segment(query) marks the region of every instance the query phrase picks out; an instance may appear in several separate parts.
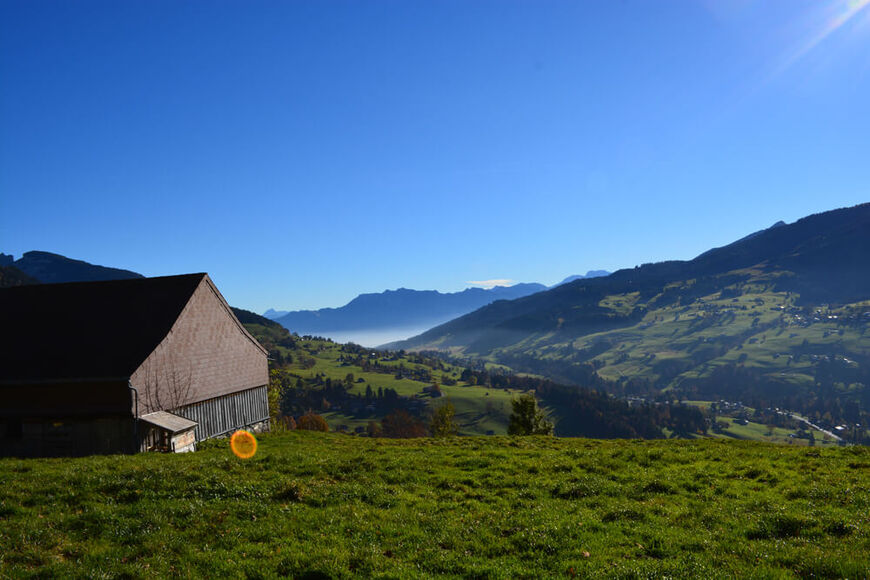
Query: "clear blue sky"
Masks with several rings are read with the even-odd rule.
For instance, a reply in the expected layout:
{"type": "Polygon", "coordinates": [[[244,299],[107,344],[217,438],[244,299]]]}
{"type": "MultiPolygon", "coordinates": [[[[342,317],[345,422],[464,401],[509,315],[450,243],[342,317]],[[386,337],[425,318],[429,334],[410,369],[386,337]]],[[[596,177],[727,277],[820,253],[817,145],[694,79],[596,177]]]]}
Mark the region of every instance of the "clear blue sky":
{"type": "Polygon", "coordinates": [[[668,259],[686,259],[782,220],[870,200],[870,8],[867,1],[778,0],[414,1],[77,1],[3,0],[0,4],[0,251],[17,255],[34,248],[153,275],[208,271],[231,304],[259,311],[340,306],[359,293],[402,287],[456,291],[475,281],[499,279],[553,283],[568,275],[668,259]]]}

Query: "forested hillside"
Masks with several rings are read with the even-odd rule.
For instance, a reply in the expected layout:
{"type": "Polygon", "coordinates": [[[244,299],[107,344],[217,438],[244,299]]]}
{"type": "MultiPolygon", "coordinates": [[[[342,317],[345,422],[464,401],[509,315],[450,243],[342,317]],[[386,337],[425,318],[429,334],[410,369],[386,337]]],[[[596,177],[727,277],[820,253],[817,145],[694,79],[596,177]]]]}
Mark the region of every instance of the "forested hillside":
{"type": "Polygon", "coordinates": [[[0,288],[39,283],[39,281],[19,270],[13,266],[4,266],[0,265],[0,288]]]}
{"type": "Polygon", "coordinates": [[[408,353],[400,351],[378,351],[315,337],[293,335],[276,323],[249,311],[232,309],[247,328],[270,352],[272,408],[279,424],[312,412],[323,416],[332,430],[391,436],[426,436],[434,411],[449,403],[454,406],[460,434],[505,434],[514,401],[520,394],[532,392],[556,424],[556,435],[607,438],[715,437],[762,440],[801,445],[835,443],[832,439],[789,418],[743,406],[731,408],[690,405],[663,398],[644,402],[617,399],[605,393],[605,380],[598,378],[595,388],[579,388],[539,377],[515,373],[506,367],[471,360],[450,362],[438,353],[408,353]],[[405,423],[398,430],[391,420],[399,414],[405,423]]]}
{"type": "Polygon", "coordinates": [[[866,266],[870,248],[870,203],[805,218],[791,225],[778,225],[686,262],[665,262],[617,272],[605,278],[577,281],[533,296],[491,305],[390,348],[436,350],[466,357],[476,357],[573,384],[594,385],[602,378],[604,388],[616,394],[652,397],[665,393],[674,398],[739,401],[755,407],[782,407],[802,413],[833,428],[863,429],[870,420],[870,270],[866,266]]]}
{"type": "MultiPolygon", "coordinates": [[[[96,265],[80,260],[71,259],[62,255],[41,251],[30,251],[24,253],[22,257],[9,264],[42,283],[54,283],[88,281],[98,281],[137,278],[143,278],[141,274],[127,270],[96,265]]],[[[11,261],[11,256],[6,257],[11,261]]]]}

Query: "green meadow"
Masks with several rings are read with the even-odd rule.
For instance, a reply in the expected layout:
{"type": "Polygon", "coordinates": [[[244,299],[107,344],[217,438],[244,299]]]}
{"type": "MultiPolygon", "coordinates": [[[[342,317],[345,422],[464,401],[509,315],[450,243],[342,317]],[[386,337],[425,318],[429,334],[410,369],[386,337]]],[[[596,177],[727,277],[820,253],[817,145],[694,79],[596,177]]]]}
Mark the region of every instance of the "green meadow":
{"type": "Polygon", "coordinates": [[[733,272],[748,277],[748,281],[704,294],[695,291],[696,279],[667,284],[653,297],[642,300],[639,292],[605,295],[597,304],[574,308],[579,313],[585,309],[606,313],[615,319],[626,317],[635,309],[643,313],[641,318],[615,328],[600,330],[595,325],[535,330],[516,342],[480,341],[479,352],[464,346],[444,346],[444,337],[433,337],[431,342],[414,343],[414,349],[440,348],[458,354],[509,364],[524,370],[538,372],[555,379],[570,375],[573,367],[592,364],[600,377],[618,383],[630,379],[645,379],[667,391],[697,380],[706,379],[722,366],[737,365],[772,380],[791,385],[797,393],[814,386],[820,359],[835,361],[839,368],[838,389],[844,392],[860,387],[849,384],[850,368],[856,368],[870,350],[870,340],[865,313],[870,311],[870,302],[864,301],[841,305],[801,306],[799,294],[774,290],[776,278],[752,269],[733,272]]]}
{"type": "MultiPolygon", "coordinates": [[[[334,381],[343,381],[350,372],[356,380],[348,391],[353,394],[364,394],[367,386],[375,390],[379,388],[392,388],[401,396],[419,400],[429,409],[450,401],[456,409],[456,419],[462,435],[506,434],[508,420],[511,413],[511,400],[517,396],[518,391],[507,389],[497,389],[474,385],[458,380],[463,369],[443,362],[445,370],[436,370],[392,353],[377,352],[376,356],[382,368],[387,369],[427,370],[432,373],[433,381],[420,381],[409,378],[396,379],[393,374],[363,370],[358,366],[348,364],[341,360],[343,355],[340,345],[328,341],[314,340],[302,340],[300,346],[313,360],[314,364],[308,368],[297,362],[286,367],[294,374],[308,380],[319,374],[334,381]],[[439,382],[443,397],[434,398],[423,390],[434,382],[439,382]],[[455,385],[444,385],[445,377],[456,381],[455,385]]],[[[333,430],[342,425],[351,430],[357,427],[365,427],[370,420],[379,420],[382,416],[377,414],[367,417],[353,416],[340,411],[321,412],[333,430]]]]}
{"type": "MultiPolygon", "coordinates": [[[[349,373],[353,374],[355,381],[348,391],[354,394],[364,394],[366,386],[395,389],[398,394],[422,402],[429,410],[450,400],[456,410],[456,419],[462,435],[506,434],[508,420],[511,413],[511,400],[520,394],[517,390],[491,388],[458,380],[463,368],[443,362],[445,370],[436,370],[396,354],[379,352],[375,355],[385,368],[398,369],[400,365],[409,370],[429,369],[440,387],[444,397],[435,398],[422,390],[431,385],[431,381],[424,382],[407,378],[396,379],[393,374],[368,371],[342,360],[342,346],[333,342],[318,340],[301,340],[297,352],[304,351],[314,364],[308,368],[296,361],[287,367],[293,374],[308,380],[318,375],[342,382],[349,373]],[[456,381],[456,385],[449,386],[442,383],[446,376],[456,381]]],[[[753,440],[792,445],[807,445],[808,440],[795,438],[797,430],[778,427],[771,432],[766,425],[750,421],[747,425],[733,423],[726,417],[730,427],[719,433],[708,431],[710,437],[753,440]]],[[[370,420],[379,420],[382,415],[355,416],[340,410],[320,411],[333,430],[343,426],[352,431],[358,427],[365,427],[370,420]]],[[[816,445],[835,445],[836,442],[819,431],[807,428],[814,433],[816,445]]],[[[685,402],[708,410],[710,402],[696,401],[685,402]]],[[[754,409],[746,408],[751,413],[754,409]]]]}
{"type": "Polygon", "coordinates": [[[870,448],[812,448],[707,439],[687,441],[590,440],[549,438],[469,437],[445,439],[388,440],[306,432],[262,436],[256,457],[243,461],[230,454],[226,440],[211,442],[195,454],[92,457],[75,459],[0,460],[0,577],[136,577],[357,578],[466,577],[485,578],[655,577],[864,578],[870,569],[870,448]]]}

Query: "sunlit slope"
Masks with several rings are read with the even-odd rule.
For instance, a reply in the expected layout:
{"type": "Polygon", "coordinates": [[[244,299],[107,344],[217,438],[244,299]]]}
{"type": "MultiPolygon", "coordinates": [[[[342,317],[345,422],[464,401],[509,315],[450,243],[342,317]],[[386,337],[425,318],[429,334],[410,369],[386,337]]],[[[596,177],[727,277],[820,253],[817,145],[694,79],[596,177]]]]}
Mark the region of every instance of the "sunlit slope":
{"type": "Polygon", "coordinates": [[[645,381],[657,390],[681,385],[690,390],[694,378],[707,377],[729,362],[776,379],[780,385],[813,383],[818,377],[820,361],[833,366],[838,374],[855,375],[854,382],[862,382],[870,352],[870,336],[866,332],[870,319],[870,204],[811,216],[790,225],[778,225],[686,262],[666,262],[620,271],[606,278],[582,280],[519,300],[499,302],[393,346],[414,350],[437,349],[481,357],[564,381],[582,382],[592,366],[601,376],[616,381],[645,381]]]}

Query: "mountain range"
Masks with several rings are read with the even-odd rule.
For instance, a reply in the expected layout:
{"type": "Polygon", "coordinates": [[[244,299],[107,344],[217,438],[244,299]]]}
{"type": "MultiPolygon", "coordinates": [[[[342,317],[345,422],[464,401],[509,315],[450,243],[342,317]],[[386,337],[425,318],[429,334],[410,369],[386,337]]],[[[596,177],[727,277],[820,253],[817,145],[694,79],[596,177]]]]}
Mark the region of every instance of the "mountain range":
{"type": "Polygon", "coordinates": [[[12,255],[0,253],[0,267],[10,280],[37,281],[44,283],[54,283],[88,281],[97,281],[138,278],[143,278],[141,274],[132,271],[95,265],[84,261],[71,259],[62,255],[41,251],[30,251],[25,253],[16,261],[12,255]],[[19,273],[23,273],[26,277],[22,279],[19,273]]]}
{"type": "MultiPolygon", "coordinates": [[[[280,312],[270,309],[264,315],[301,335],[317,335],[329,337],[341,342],[355,341],[370,346],[414,335],[495,301],[515,299],[548,289],[542,284],[529,283],[489,289],[471,288],[455,293],[442,293],[435,291],[400,289],[360,295],[345,306],[311,311],[280,312]]],[[[138,278],[143,276],[133,271],[96,265],[45,251],[29,251],[16,261],[12,255],[0,254],[0,285],[17,285],[29,283],[50,283],[138,278]]],[[[604,275],[606,271],[598,270],[582,275],[572,276],[561,282],[604,275]]]]}
{"type": "MultiPolygon", "coordinates": [[[[458,292],[444,293],[432,290],[414,290],[403,288],[377,293],[361,294],[342,307],[288,312],[268,310],[263,315],[278,322],[288,329],[300,335],[317,335],[329,337],[339,341],[356,341],[371,346],[394,339],[413,335],[494,302],[524,297],[548,289],[546,285],[535,283],[523,283],[510,286],[497,286],[491,289],[471,288],[458,292]]],[[[608,274],[603,269],[567,278],[556,286],[578,279],[585,279],[608,274]]]]}
{"type": "Polygon", "coordinates": [[[340,342],[351,341],[371,346],[399,337],[407,337],[462,315],[497,300],[509,300],[529,295],[546,289],[545,285],[530,283],[504,287],[498,286],[491,289],[471,288],[456,293],[443,293],[432,290],[414,290],[403,288],[377,293],[361,294],[342,307],[305,311],[290,312],[273,320],[299,335],[316,335],[330,337],[340,342]]]}
{"type": "MultiPolygon", "coordinates": [[[[299,314],[305,312],[317,312],[336,311],[341,308],[331,308],[321,309],[314,311],[293,311],[277,310],[270,308],[265,311],[262,315],[267,318],[273,320],[277,320],[290,314],[299,314]]],[[[603,270],[590,270],[584,275],[572,275],[564,279],[560,282],[550,287],[551,288],[579,279],[585,279],[610,275],[610,272],[603,270]]],[[[462,301],[456,299],[455,295],[463,293],[437,293],[435,294],[440,294],[442,303],[446,304],[452,302],[457,303],[462,301]]],[[[359,296],[371,296],[386,295],[393,292],[433,292],[431,291],[425,291],[409,290],[402,288],[395,291],[388,290],[379,294],[368,294],[359,296]]],[[[543,284],[531,283],[524,285],[529,288],[534,288],[534,291],[539,291],[549,288],[543,284]]],[[[343,328],[348,324],[353,324],[350,320],[346,323],[340,322],[339,326],[343,328]]],[[[492,299],[512,299],[509,297],[500,297],[492,299]]],[[[497,288],[507,288],[505,287],[496,287],[487,291],[495,290],[497,288]]],[[[474,303],[478,301],[473,300],[468,300],[469,303],[474,303]]],[[[475,308],[488,303],[478,304],[475,308]]],[[[528,295],[522,291],[521,295],[528,295]]],[[[380,324],[377,320],[375,324],[380,324]]],[[[458,315],[468,312],[462,312],[458,315]]]]}
{"type": "Polygon", "coordinates": [[[593,377],[607,380],[611,391],[623,394],[751,401],[856,420],[870,409],[870,225],[870,203],[805,217],[791,224],[780,223],[725,246],[712,249],[688,261],[668,261],[617,271],[609,276],[572,282],[515,301],[494,303],[407,340],[384,345],[394,349],[443,351],[453,356],[481,359],[566,382],[586,385],[593,377]]]}
{"type": "MultiPolygon", "coordinates": [[[[392,349],[438,351],[454,359],[502,364],[516,372],[529,373],[627,396],[738,401],[757,408],[782,407],[797,411],[832,429],[836,422],[870,424],[870,203],[809,216],[787,225],[781,222],[687,261],[667,261],[621,270],[606,276],[577,278],[548,289],[539,284],[467,290],[451,294],[403,289],[359,296],[341,308],[286,313],[279,322],[299,334],[324,334],[341,341],[341,330],[383,328],[390,330],[417,323],[420,332],[429,324],[438,325],[409,339],[385,345],[392,349]]],[[[136,272],[99,266],[45,252],[28,252],[18,260],[0,253],[0,285],[139,277],[136,272]]]]}

